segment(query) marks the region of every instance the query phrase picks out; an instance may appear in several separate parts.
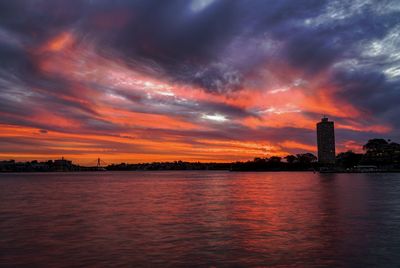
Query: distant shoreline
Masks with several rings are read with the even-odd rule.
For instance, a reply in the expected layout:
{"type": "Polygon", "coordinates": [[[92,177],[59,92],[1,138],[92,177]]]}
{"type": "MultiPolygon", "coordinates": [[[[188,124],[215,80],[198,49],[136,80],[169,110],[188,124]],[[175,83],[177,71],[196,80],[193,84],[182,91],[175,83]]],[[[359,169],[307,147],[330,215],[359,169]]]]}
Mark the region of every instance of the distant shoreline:
{"type": "Polygon", "coordinates": [[[35,173],[40,174],[38,173],[46,174],[50,173],[55,174],[81,173],[98,173],[121,172],[174,172],[178,171],[183,172],[187,171],[188,172],[194,171],[205,172],[214,172],[219,171],[243,173],[249,173],[253,172],[260,173],[271,173],[286,172],[291,173],[304,172],[308,172],[324,174],[349,174],[372,173],[400,173],[400,170],[389,170],[367,171],[349,171],[341,170],[343,171],[338,170],[334,171],[326,170],[328,171],[298,170],[240,170],[218,169],[189,169],[173,170],[162,169],[158,170],[84,170],[62,171],[0,171],[0,174],[20,174],[35,173]]]}

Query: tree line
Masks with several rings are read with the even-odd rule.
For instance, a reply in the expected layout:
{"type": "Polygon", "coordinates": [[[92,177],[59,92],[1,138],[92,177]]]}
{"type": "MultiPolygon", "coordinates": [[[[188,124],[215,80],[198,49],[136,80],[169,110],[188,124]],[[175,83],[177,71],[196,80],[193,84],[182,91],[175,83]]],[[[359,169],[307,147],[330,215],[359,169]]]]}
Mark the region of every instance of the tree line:
{"type": "Polygon", "coordinates": [[[380,139],[374,138],[376,139],[370,139],[363,147],[364,153],[356,153],[352,151],[343,152],[338,154],[336,158],[336,162],[337,166],[348,169],[349,168],[353,168],[354,166],[365,165],[373,165],[380,168],[400,168],[400,144],[399,144],[390,140],[380,139]]]}
{"type": "MultiPolygon", "coordinates": [[[[365,165],[372,165],[378,168],[393,169],[400,169],[400,144],[384,139],[375,138],[370,140],[362,147],[364,152],[365,153],[358,153],[350,151],[339,153],[336,157],[335,167],[343,169],[352,169],[358,166],[365,165]]],[[[315,155],[311,153],[301,153],[303,154],[290,155],[284,156],[286,157],[273,156],[265,158],[255,158],[254,160],[245,162],[237,162],[232,164],[232,170],[241,171],[280,171],[284,170],[291,171],[299,171],[316,170],[320,168],[320,166],[315,155]]]]}

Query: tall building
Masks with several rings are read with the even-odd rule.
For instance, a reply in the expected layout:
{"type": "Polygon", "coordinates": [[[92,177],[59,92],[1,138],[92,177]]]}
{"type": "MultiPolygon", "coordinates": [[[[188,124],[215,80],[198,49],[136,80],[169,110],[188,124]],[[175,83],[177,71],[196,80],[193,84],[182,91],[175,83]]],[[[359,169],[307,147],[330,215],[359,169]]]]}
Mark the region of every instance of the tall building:
{"type": "Polygon", "coordinates": [[[336,156],[335,151],[335,142],[334,125],[334,121],[329,121],[327,117],[324,116],[321,120],[322,121],[317,123],[317,134],[318,156],[318,162],[322,164],[335,164],[335,160],[336,156]]]}

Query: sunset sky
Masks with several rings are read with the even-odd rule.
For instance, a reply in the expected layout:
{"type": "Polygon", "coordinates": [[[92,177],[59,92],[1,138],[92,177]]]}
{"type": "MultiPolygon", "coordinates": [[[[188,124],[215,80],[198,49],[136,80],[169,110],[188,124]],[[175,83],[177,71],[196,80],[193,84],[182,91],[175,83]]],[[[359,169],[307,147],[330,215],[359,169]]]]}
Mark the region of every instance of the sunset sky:
{"type": "Polygon", "coordinates": [[[65,157],[81,164],[92,164],[99,156],[107,163],[185,160],[190,161],[233,161],[303,152],[316,152],[315,124],[324,115],[335,121],[337,145],[337,151],[352,150],[358,151],[369,138],[379,137],[400,141],[400,1],[372,0],[335,1],[309,0],[250,0],[167,0],[65,1],[55,0],[0,0],[0,159],[43,160],[65,157]]]}

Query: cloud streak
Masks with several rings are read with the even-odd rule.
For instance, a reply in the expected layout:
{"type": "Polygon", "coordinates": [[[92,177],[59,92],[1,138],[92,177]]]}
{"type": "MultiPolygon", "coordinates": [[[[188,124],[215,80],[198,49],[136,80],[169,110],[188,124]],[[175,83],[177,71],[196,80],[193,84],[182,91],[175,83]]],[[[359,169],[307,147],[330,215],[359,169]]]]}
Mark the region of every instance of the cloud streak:
{"type": "Polygon", "coordinates": [[[400,100],[400,56],[399,51],[400,7],[396,1],[285,1],[191,1],[175,0],[166,2],[154,1],[38,1],[0,1],[0,158],[47,158],[62,155],[83,163],[99,156],[110,161],[193,160],[232,161],[255,157],[315,150],[315,123],[324,113],[336,121],[339,150],[354,149],[371,137],[400,138],[398,118],[400,111],[397,104],[400,100]]]}

